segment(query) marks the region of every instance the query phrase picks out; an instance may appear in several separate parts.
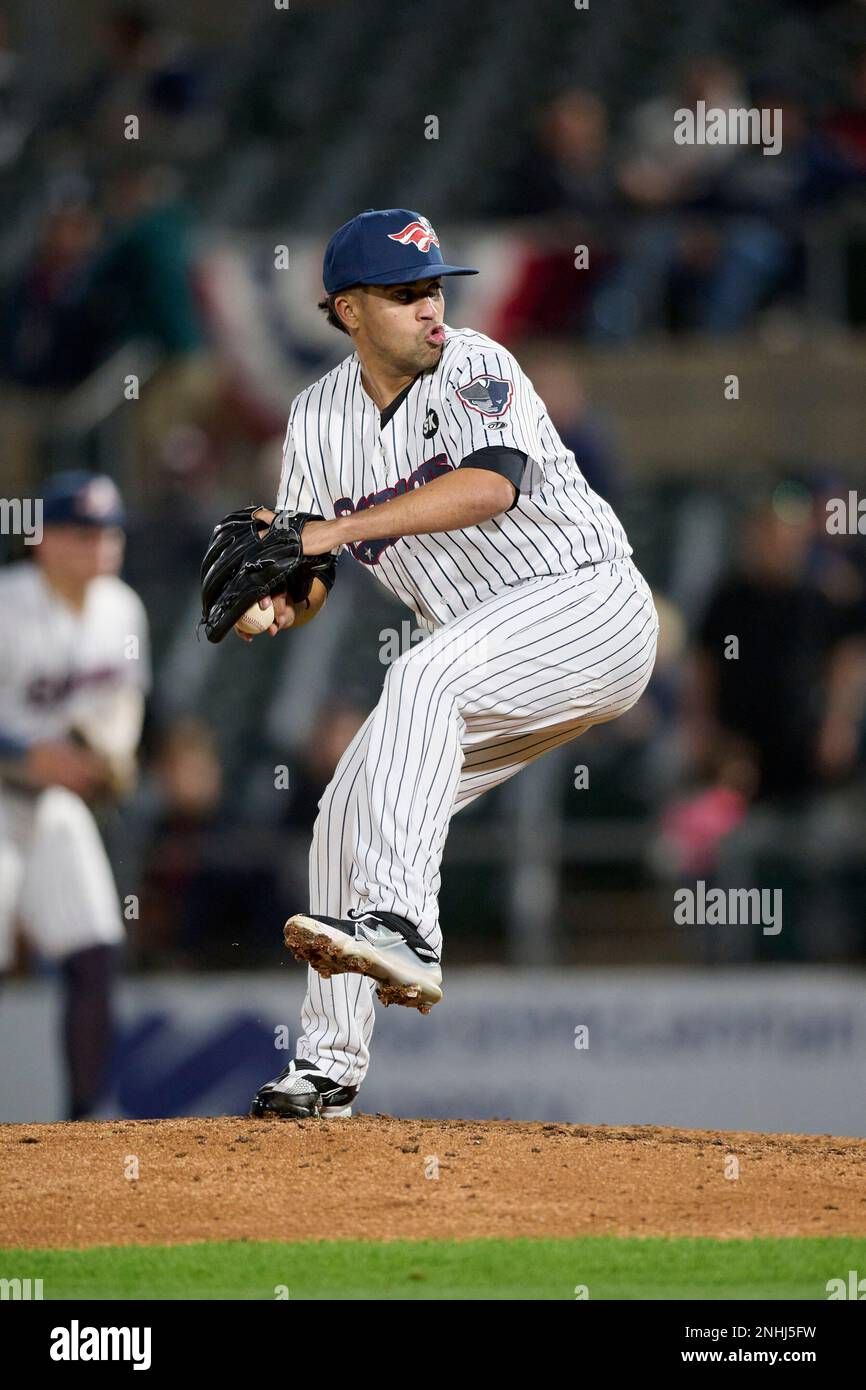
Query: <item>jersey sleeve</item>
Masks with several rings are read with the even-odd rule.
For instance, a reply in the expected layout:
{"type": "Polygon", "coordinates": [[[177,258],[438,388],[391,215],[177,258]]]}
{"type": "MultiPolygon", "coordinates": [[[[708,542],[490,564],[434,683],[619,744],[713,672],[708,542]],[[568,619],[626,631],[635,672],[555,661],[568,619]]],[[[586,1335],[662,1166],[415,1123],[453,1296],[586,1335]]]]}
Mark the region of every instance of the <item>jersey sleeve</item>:
{"type": "MultiPolygon", "coordinates": [[[[281,474],[277,494],[276,509],[292,512],[304,512],[322,514],[322,509],[315,496],[312,485],[303,465],[303,461],[296,445],[294,430],[295,408],[289,418],[283,450],[281,474]]],[[[334,553],[341,555],[348,547],[342,544],[334,553]]]]}
{"type": "Polygon", "coordinates": [[[527,461],[527,454],[504,446],[494,446],[478,450],[462,459],[459,468],[474,467],[492,471],[506,478],[515,488],[514,500],[506,510],[513,510],[519,501],[522,482],[527,461]]]}
{"type": "Polygon", "coordinates": [[[146,609],[138,593],[129,589],[129,636],[136,639],[134,646],[130,646],[130,655],[135,652],[135,659],[126,661],[127,678],[125,683],[139,690],[143,696],[149,695],[152,685],[152,672],[149,623],[146,609]]]}
{"type": "Polygon", "coordinates": [[[451,438],[455,453],[461,461],[486,449],[507,450],[525,455],[529,459],[540,462],[542,453],[538,430],[540,406],[531,383],[512,354],[498,345],[473,347],[451,368],[443,394],[447,430],[451,438]]]}
{"type": "Polygon", "coordinates": [[[4,605],[0,604],[0,647],[5,655],[0,665],[0,763],[23,755],[31,738],[25,734],[22,718],[21,689],[21,675],[17,658],[18,646],[15,640],[14,624],[11,611],[5,610],[4,605]]]}
{"type": "Polygon", "coordinates": [[[292,512],[316,512],[320,510],[316,502],[310,482],[304,469],[302,460],[294,442],[294,410],[289,419],[283,450],[282,466],[277,494],[276,509],[292,512]]]}

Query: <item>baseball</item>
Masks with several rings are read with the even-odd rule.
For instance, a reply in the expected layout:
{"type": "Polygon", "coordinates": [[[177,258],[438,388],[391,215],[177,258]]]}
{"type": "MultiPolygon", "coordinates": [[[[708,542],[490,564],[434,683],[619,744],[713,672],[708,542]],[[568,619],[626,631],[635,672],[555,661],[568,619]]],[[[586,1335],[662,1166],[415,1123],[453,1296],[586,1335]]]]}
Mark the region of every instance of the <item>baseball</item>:
{"type": "Polygon", "coordinates": [[[247,609],[236,625],[241,632],[250,635],[258,634],[267,630],[275,620],[275,613],[273,605],[270,601],[265,609],[260,608],[257,601],[247,609]]]}

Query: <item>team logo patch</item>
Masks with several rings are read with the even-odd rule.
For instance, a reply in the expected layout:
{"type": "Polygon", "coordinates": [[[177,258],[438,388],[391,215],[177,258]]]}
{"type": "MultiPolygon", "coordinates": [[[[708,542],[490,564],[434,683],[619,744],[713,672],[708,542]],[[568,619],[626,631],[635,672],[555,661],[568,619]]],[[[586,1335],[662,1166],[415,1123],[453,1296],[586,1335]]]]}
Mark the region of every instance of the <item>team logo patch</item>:
{"type": "Polygon", "coordinates": [[[74,511],[87,519],[98,520],[108,515],[120,507],[120,494],[112,481],[105,477],[98,477],[87,484],[76,500],[74,511]]]}
{"type": "Polygon", "coordinates": [[[404,245],[414,244],[423,253],[428,253],[432,244],[439,247],[439,240],[430,222],[423,216],[408,223],[400,232],[388,234],[388,238],[396,241],[404,245]]]}
{"type": "Polygon", "coordinates": [[[513,388],[511,381],[490,375],[484,375],[475,378],[467,384],[458,388],[457,394],[468,408],[489,417],[497,417],[503,415],[512,402],[513,388]]]}

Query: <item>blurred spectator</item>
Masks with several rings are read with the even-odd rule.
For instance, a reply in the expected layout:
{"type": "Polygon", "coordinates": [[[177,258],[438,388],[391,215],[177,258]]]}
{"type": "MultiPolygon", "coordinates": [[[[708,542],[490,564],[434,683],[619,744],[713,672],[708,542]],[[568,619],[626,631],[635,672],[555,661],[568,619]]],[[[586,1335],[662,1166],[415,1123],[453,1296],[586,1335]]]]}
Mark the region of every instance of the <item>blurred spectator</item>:
{"type": "Polygon", "coordinates": [[[157,354],[157,367],[147,382],[136,417],[141,455],[140,479],[149,488],[153,474],[153,459],[163,447],[166,434],[177,425],[208,423],[222,389],[222,374],[208,346],[197,290],[187,209],[180,197],[177,177],[167,168],[126,163],[110,176],[104,193],[109,230],[93,276],[93,294],[99,302],[109,300],[113,306],[116,342],[136,341],[157,354]]]}
{"type": "MultiPolygon", "coordinates": [[[[819,476],[809,473],[808,494],[812,500],[813,528],[813,543],[810,559],[810,574],[830,598],[849,607],[866,609],[866,536],[851,529],[849,533],[838,534],[830,530],[828,525],[831,512],[835,515],[841,500],[847,503],[849,496],[849,480],[837,473],[824,470],[819,476]]],[[[799,490],[807,492],[807,484],[798,480],[783,485],[788,491],[799,490]]]]}
{"type": "Polygon", "coordinates": [[[807,571],[812,535],[809,511],[790,512],[767,505],[751,517],[746,532],[744,561],[738,573],[723,582],[711,599],[698,635],[690,718],[697,753],[706,770],[717,769],[736,754],[743,764],[743,782],[753,780],[756,799],[791,797],[806,794],[847,777],[857,767],[860,727],[866,693],[866,617],[860,604],[830,598],[807,571]]]}
{"type": "MultiPolygon", "coordinates": [[[[851,835],[839,835],[837,825],[858,812],[848,790],[861,766],[861,738],[866,689],[866,614],[861,603],[829,597],[808,572],[813,523],[809,506],[765,505],[749,519],[742,565],[713,595],[698,635],[686,711],[686,732],[704,791],[671,807],[664,827],[681,871],[707,874],[729,887],[773,886],[784,890],[787,935],[772,950],[784,956],[821,957],[829,912],[828,882],[851,864],[851,835]]],[[[772,949],[747,928],[713,944],[714,954],[729,958],[772,949]]]]}
{"type": "Polygon", "coordinates": [[[530,343],[522,343],[515,349],[536,391],[545,403],[554,424],[567,448],[573,451],[580,470],[591,488],[617,508],[621,505],[623,490],[622,464],[612,440],[602,421],[590,405],[578,366],[568,354],[551,350],[541,351],[530,343]]]}
{"type": "Polygon", "coordinates": [[[678,144],[674,142],[675,112],[682,109],[696,111],[699,102],[704,102],[707,108],[729,109],[749,105],[741,76],[732,63],[716,54],[690,59],[681,70],[676,90],[659,95],[637,106],[627,118],[620,159],[619,180],[624,193],[634,208],[651,210],[689,204],[713,190],[722,170],[737,157],[737,146],[719,144],[678,144]]]}
{"type": "Polygon", "coordinates": [[[151,475],[147,492],[147,506],[139,510],[131,524],[126,563],[132,581],[149,593],[155,640],[169,644],[178,637],[178,591],[193,603],[198,597],[196,578],[213,522],[220,509],[214,496],[219,464],[210,438],[198,427],[189,425],[167,428],[159,450],[149,457],[151,475]]]}
{"type": "Polygon", "coordinates": [[[689,67],[680,96],[659,99],[636,111],[631,123],[633,145],[621,167],[622,186],[639,218],[624,252],[623,264],[597,308],[599,339],[624,339],[649,327],[678,326],[720,334],[743,330],[770,296],[782,290],[802,290],[804,221],[808,213],[829,203],[858,181],[858,170],[812,124],[803,98],[790,82],[763,81],[747,99],[734,70],[716,58],[689,67]],[[770,157],[758,145],[676,145],[673,140],[674,112],[679,106],[694,108],[698,100],[723,109],[752,106],[781,113],[782,149],[770,157]]]}
{"type": "Polygon", "coordinates": [[[32,256],[6,290],[0,313],[0,371],[4,378],[21,386],[40,388],[68,388],[86,377],[104,356],[113,333],[105,305],[93,291],[93,275],[100,235],[100,222],[92,207],[78,200],[51,210],[44,219],[32,256]]]}
{"type": "Polygon", "coordinates": [[[505,176],[504,190],[490,210],[494,215],[536,219],[529,230],[529,239],[513,290],[492,330],[493,336],[508,343],[527,333],[561,333],[579,329],[598,285],[604,281],[616,248],[619,199],[609,145],[608,115],[601,98],[583,89],[568,89],[543,107],[539,114],[535,139],[529,151],[505,176]],[[576,269],[574,246],[588,247],[588,264],[576,269]]]}
{"type": "Polygon", "coordinates": [[[319,802],[336,769],[339,759],[367,717],[366,711],[335,696],[322,707],[301,757],[293,768],[290,780],[289,797],[284,816],[284,826],[308,836],[312,831],[319,802]]]}
{"type": "Polygon", "coordinates": [[[705,295],[699,326],[719,334],[742,328],[771,293],[786,290],[802,293],[804,268],[804,244],[808,215],[829,205],[862,181],[864,173],[814,125],[802,95],[791,83],[764,82],[757,87],[753,101],[758,107],[781,111],[782,146],[778,155],[764,157],[759,146],[744,146],[719,185],[716,207],[722,220],[723,242],[718,264],[705,295]]]}
{"type": "Polygon", "coordinates": [[[138,955],[142,964],[179,964],[197,968],[247,964],[276,940],[274,931],[280,912],[273,862],[273,847],[260,842],[257,835],[239,822],[237,806],[224,795],[222,764],[212,732],[199,720],[187,718],[176,721],[163,736],[154,761],[154,800],[149,851],[145,857],[141,896],[142,908],[138,955]]]}
{"type": "Polygon", "coordinates": [[[103,223],[90,204],[80,200],[65,203],[47,213],[33,255],[5,294],[0,342],[0,368],[7,379],[29,387],[68,388],[85,379],[118,345],[133,338],[147,343],[163,361],[188,362],[203,348],[204,334],[194,289],[187,220],[170,175],[157,169],[136,167],[123,169],[110,179],[106,191],[107,222],[103,223]]]}
{"type": "Polygon", "coordinates": [[[677,88],[638,105],[627,118],[619,162],[619,184],[628,210],[621,264],[603,295],[598,297],[591,327],[592,337],[599,342],[618,341],[662,324],[673,280],[689,270],[701,275],[718,250],[710,227],[694,210],[713,191],[725,168],[736,158],[736,146],[680,143],[674,142],[675,114],[680,109],[696,110],[698,102],[724,109],[747,105],[739,72],[725,59],[711,55],[689,60],[681,69],[677,88]]]}
{"type": "Polygon", "coordinates": [[[160,25],[143,5],[124,5],[108,14],[101,29],[102,57],[83,84],[63,97],[48,123],[63,139],[74,131],[96,150],[123,148],[128,138],[124,123],[131,114],[137,116],[139,145],[150,157],[179,159],[203,156],[219,136],[220,120],[211,98],[206,64],[187,37],[160,25]]]}
{"type": "Polygon", "coordinates": [[[10,41],[8,18],[5,8],[0,8],[0,169],[11,166],[21,152],[32,127],[33,119],[25,93],[21,73],[21,60],[10,41]]]}
{"type": "Polygon", "coordinates": [[[203,330],[194,290],[188,213],[180,199],[176,179],[167,168],[127,163],[110,176],[104,193],[108,221],[106,242],[94,275],[101,293],[111,293],[116,306],[119,337],[141,337],[156,345],[163,357],[179,356],[197,351],[203,343],[203,330]]]}
{"type": "Polygon", "coordinates": [[[279,957],[279,924],[290,910],[307,904],[307,860],[309,836],[320,799],[344,750],[367,716],[357,707],[335,697],[322,707],[303,754],[290,771],[288,797],[280,829],[266,828],[262,821],[245,825],[238,799],[230,797],[224,784],[222,763],[213,732],[197,718],[181,717],[164,732],[153,759],[148,831],[141,890],[142,912],[138,945],[139,962],[145,965],[244,966],[279,957]]]}
{"type": "MultiPolygon", "coordinates": [[[[764,79],[750,97],[735,66],[717,55],[688,60],[676,88],[637,106],[627,117],[617,162],[611,151],[606,107],[596,95],[580,89],[566,90],[541,109],[533,146],[505,177],[505,186],[490,211],[524,220],[528,239],[512,288],[492,326],[492,335],[509,343],[527,334],[585,333],[595,343],[618,342],[661,327],[728,333],[743,330],[774,294],[802,290],[804,245],[808,214],[834,201],[863,178],[864,160],[812,124],[803,98],[792,83],[764,79]],[[761,146],[702,142],[679,144],[674,139],[676,111],[697,111],[699,104],[726,111],[752,107],[781,112],[781,150],[766,156],[761,146]],[[575,255],[580,246],[588,247],[588,261],[578,266],[575,255]]],[[[844,130],[858,130],[856,110],[844,130]]]]}
{"type": "Polygon", "coordinates": [[[825,123],[824,130],[831,141],[843,156],[862,171],[866,171],[866,48],[862,48],[856,56],[850,78],[850,102],[839,111],[831,115],[825,123]]]}
{"type": "Polygon", "coordinates": [[[600,231],[607,228],[617,203],[617,188],[610,158],[608,116],[604,102],[596,94],[580,88],[569,88],[541,107],[537,120],[535,135],[530,147],[508,174],[494,212],[504,216],[541,216],[571,211],[600,231]]]}

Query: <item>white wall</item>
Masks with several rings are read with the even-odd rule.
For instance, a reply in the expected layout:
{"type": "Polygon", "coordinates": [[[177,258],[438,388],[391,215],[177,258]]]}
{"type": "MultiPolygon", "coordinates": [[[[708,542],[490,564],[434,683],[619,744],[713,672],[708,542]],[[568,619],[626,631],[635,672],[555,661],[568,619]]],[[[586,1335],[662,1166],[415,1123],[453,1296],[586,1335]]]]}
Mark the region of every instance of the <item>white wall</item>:
{"type": "MultiPolygon", "coordinates": [[[[866,993],[857,974],[777,967],[771,970],[518,972],[480,970],[447,973],[445,999],[427,1018],[397,1007],[378,1011],[371,1068],[358,1108],[407,1115],[487,1117],[866,1135],[866,993]],[[589,1026],[589,1048],[575,1050],[575,1027],[589,1026]]],[[[113,1100],[104,1113],[146,1115],[243,1113],[257,1084],[278,1072],[293,1053],[274,1048],[274,1029],[287,1024],[295,1044],[303,979],[302,972],[287,965],[285,981],[275,974],[130,980],[123,988],[121,1064],[113,1100]]],[[[48,1121],[62,1116],[55,1037],[57,998],[50,980],[9,987],[0,996],[0,1121],[48,1121]]]]}

